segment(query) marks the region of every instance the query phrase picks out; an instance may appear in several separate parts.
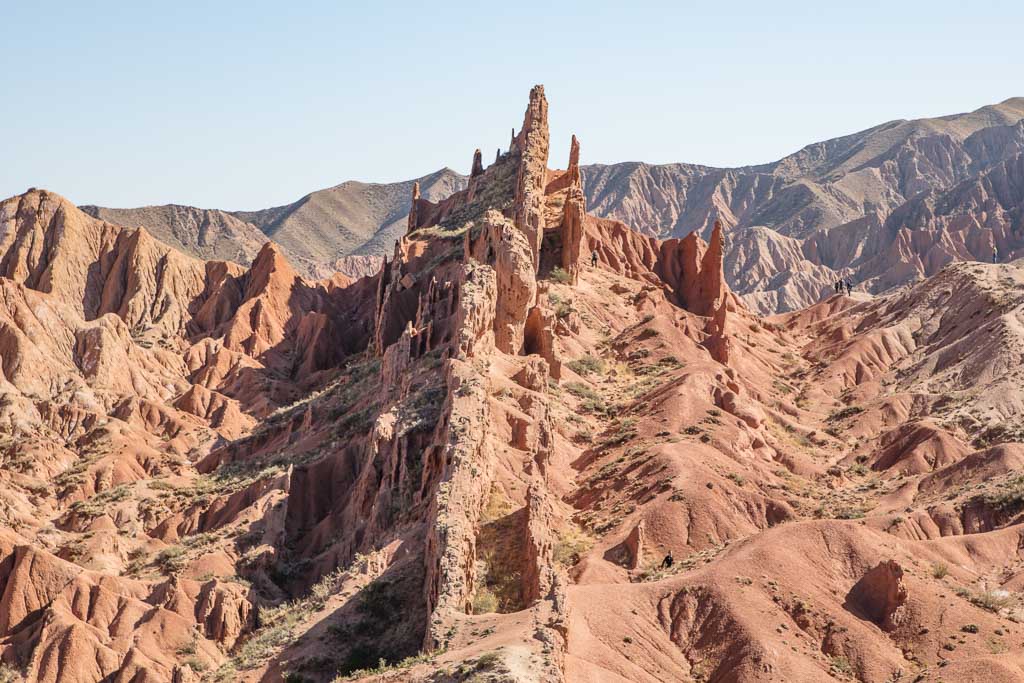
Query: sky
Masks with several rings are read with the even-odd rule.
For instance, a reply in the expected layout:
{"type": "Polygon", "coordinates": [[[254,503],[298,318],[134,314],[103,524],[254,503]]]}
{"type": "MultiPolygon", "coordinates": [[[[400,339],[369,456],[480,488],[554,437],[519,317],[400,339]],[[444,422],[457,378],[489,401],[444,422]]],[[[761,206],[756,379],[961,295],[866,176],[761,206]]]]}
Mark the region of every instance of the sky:
{"type": "Polygon", "coordinates": [[[12,196],[34,185],[60,193],[77,203],[121,207],[174,203],[232,210],[265,208],[294,201],[309,192],[348,180],[390,182],[420,177],[445,166],[468,174],[474,148],[482,148],[486,162],[520,124],[531,85],[542,82],[549,100],[552,141],[550,167],[565,167],[571,133],[580,137],[583,164],[637,161],[731,166],[770,162],[809,144],[895,119],[950,115],[1024,94],[1024,2],[1012,2],[740,2],[391,2],[31,2],[0,0],[0,197],[12,196]]]}

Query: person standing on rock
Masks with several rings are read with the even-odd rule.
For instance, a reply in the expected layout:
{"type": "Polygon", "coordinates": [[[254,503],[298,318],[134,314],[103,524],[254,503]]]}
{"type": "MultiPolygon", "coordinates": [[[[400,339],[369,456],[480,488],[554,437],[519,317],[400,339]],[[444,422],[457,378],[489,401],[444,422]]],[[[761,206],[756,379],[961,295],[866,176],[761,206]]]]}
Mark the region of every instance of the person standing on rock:
{"type": "Polygon", "coordinates": [[[997,246],[993,245],[992,256],[992,263],[994,264],[998,263],[998,250],[997,246]]]}
{"type": "Polygon", "coordinates": [[[669,552],[665,557],[661,565],[661,569],[670,569],[674,563],[674,559],[670,550],[669,552]]]}
{"type": "Polygon", "coordinates": [[[847,294],[849,297],[852,293],[852,283],[849,279],[845,281],[845,286],[847,294]]]}
{"type": "Polygon", "coordinates": [[[591,262],[592,268],[596,268],[598,264],[599,256],[597,249],[596,248],[592,250],[591,257],[591,262]]]}

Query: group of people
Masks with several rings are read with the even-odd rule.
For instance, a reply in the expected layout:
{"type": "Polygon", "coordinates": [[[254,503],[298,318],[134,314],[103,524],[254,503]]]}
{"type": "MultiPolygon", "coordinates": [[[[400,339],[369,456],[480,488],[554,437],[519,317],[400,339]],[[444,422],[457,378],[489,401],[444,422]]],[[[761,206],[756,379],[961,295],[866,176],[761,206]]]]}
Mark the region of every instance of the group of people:
{"type": "Polygon", "coordinates": [[[845,288],[846,292],[848,296],[852,293],[852,289],[853,285],[849,280],[840,279],[834,282],[834,291],[841,294],[845,288]]]}

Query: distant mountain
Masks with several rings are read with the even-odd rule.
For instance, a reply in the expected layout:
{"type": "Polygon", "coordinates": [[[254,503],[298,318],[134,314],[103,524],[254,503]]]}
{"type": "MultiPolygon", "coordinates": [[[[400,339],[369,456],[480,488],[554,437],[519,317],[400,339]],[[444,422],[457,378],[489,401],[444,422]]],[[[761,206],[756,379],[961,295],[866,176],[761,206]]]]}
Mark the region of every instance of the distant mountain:
{"type": "Polygon", "coordinates": [[[1024,98],[1015,98],[965,114],[888,123],[854,134],[810,145],[772,164],[729,169],[683,164],[651,165],[636,162],[582,167],[589,212],[621,220],[639,231],[661,237],[680,236],[697,229],[705,237],[717,217],[730,228],[731,245],[726,265],[729,283],[761,312],[792,310],[817,301],[836,277],[848,277],[876,292],[932,274],[951,260],[990,259],[995,244],[1003,258],[1019,254],[1022,246],[1019,202],[1021,178],[1013,173],[1024,145],[1024,98]]]}
{"type": "Polygon", "coordinates": [[[347,255],[373,255],[390,254],[395,240],[405,231],[414,182],[419,182],[422,194],[426,199],[439,200],[465,187],[466,179],[450,169],[445,168],[421,178],[397,183],[383,184],[348,181],[334,187],[314,192],[289,205],[251,212],[233,212],[237,218],[250,222],[283,247],[301,272],[323,276],[335,261],[347,255]]]}
{"type": "Polygon", "coordinates": [[[173,205],[152,206],[130,209],[114,209],[88,205],[79,207],[88,214],[103,221],[127,227],[144,227],[158,239],[168,245],[199,258],[227,260],[242,264],[249,264],[268,239],[255,225],[240,219],[225,211],[201,209],[189,206],[173,205]]]}
{"type": "MultiPolygon", "coordinates": [[[[859,286],[874,293],[927,276],[953,260],[991,260],[994,246],[1003,260],[1023,253],[1024,241],[1019,197],[1024,193],[1024,183],[1018,171],[1024,149],[1024,98],[1015,98],[968,113],[927,119],[893,121],[854,134],[812,144],[776,162],[757,166],[720,168],[688,164],[653,165],[636,162],[581,167],[588,212],[620,220],[640,232],[663,238],[697,231],[706,238],[716,217],[728,228],[727,280],[753,308],[763,313],[793,310],[818,301],[839,277],[851,279],[859,286]]],[[[337,269],[353,275],[372,268],[404,231],[413,180],[389,184],[346,183],[309,194],[291,205],[250,212],[208,211],[175,206],[125,210],[84,207],[91,214],[116,223],[145,226],[163,240],[201,258],[227,258],[248,264],[265,235],[280,244],[301,273],[322,278],[337,269]]],[[[467,178],[447,168],[419,179],[423,196],[434,201],[465,187],[467,178]]]]}
{"type": "Polygon", "coordinates": [[[311,193],[291,204],[262,210],[233,212],[176,205],[153,206],[130,209],[117,209],[86,205],[79,208],[94,217],[126,227],[144,227],[162,241],[186,253],[205,259],[226,259],[248,266],[269,238],[280,245],[298,271],[308,277],[325,277],[337,270],[358,276],[375,270],[381,255],[390,253],[394,242],[405,230],[414,182],[419,182],[423,197],[434,200],[441,199],[465,187],[466,178],[446,168],[414,180],[384,184],[351,181],[311,193]]]}

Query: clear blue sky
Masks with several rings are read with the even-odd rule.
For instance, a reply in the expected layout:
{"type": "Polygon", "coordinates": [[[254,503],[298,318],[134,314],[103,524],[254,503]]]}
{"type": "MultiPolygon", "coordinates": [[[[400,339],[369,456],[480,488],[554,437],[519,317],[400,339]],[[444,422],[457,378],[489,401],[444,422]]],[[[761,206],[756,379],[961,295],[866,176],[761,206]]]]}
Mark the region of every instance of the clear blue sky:
{"type": "Polygon", "coordinates": [[[488,158],[520,122],[530,85],[545,83],[550,105],[553,142],[551,166],[564,166],[570,133],[580,135],[584,163],[634,160],[739,165],[772,161],[807,144],[891,120],[956,113],[1024,94],[1024,2],[1000,2],[763,2],[650,3],[646,2],[443,3],[297,2],[31,2],[1,0],[0,196],[11,196],[33,185],[52,189],[79,203],[127,206],[173,202],[229,209],[252,209],[287,203],[313,190],[348,180],[393,181],[417,177],[446,165],[467,173],[475,146],[488,158]]]}

